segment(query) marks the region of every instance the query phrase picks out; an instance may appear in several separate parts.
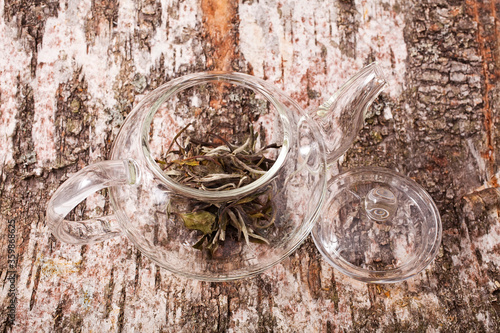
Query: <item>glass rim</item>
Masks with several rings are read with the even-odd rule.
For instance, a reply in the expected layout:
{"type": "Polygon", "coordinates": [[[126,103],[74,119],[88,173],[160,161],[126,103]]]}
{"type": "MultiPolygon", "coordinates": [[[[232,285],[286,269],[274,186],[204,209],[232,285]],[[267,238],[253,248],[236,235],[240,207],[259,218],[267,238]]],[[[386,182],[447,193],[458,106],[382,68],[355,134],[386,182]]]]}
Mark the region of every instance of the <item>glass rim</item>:
{"type": "Polygon", "coordinates": [[[293,139],[292,132],[285,111],[286,107],[277,99],[273,97],[272,92],[267,83],[253,76],[247,74],[230,72],[204,72],[186,75],[170,81],[154,90],[148,97],[154,99],[146,117],[142,125],[141,136],[141,141],[142,151],[146,159],[148,166],[157,177],[169,188],[181,195],[194,197],[201,200],[214,201],[226,200],[247,195],[268,184],[278,172],[285,162],[293,139]],[[269,102],[273,105],[280,117],[280,123],[283,130],[283,141],[277,159],[271,168],[259,178],[250,183],[235,189],[229,189],[221,191],[209,191],[201,189],[197,189],[180,184],[164,173],[152,156],[149,144],[149,132],[151,123],[155,114],[163,103],[180,92],[192,87],[212,82],[224,82],[248,88],[259,93],[269,102]]]}

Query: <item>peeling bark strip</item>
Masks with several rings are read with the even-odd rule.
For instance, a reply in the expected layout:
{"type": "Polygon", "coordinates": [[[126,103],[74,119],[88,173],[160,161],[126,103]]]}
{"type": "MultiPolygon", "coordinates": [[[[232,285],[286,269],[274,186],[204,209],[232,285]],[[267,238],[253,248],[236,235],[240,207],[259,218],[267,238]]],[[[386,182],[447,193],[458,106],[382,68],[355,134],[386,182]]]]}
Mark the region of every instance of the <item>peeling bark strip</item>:
{"type": "Polygon", "coordinates": [[[112,304],[114,288],[115,288],[114,273],[114,268],[112,268],[110,274],[109,282],[108,283],[105,290],[105,301],[106,303],[104,313],[104,317],[105,319],[109,318],[110,313],[112,309],[112,304]]]}
{"type": "Polygon", "coordinates": [[[146,48],[149,52],[151,49],[151,40],[156,32],[157,27],[161,26],[162,22],[161,13],[161,3],[154,0],[143,0],[140,4],[140,9],[138,13],[138,28],[136,31],[136,39],[138,39],[138,43],[140,48],[146,48]]]}
{"type": "Polygon", "coordinates": [[[22,87],[18,85],[18,97],[17,95],[19,113],[16,115],[17,121],[14,133],[13,142],[13,156],[17,166],[26,176],[30,175],[37,160],[32,135],[32,129],[34,121],[34,101],[32,88],[28,85],[22,87]]]}
{"type": "Polygon", "coordinates": [[[5,0],[4,17],[5,21],[10,22],[15,19],[17,24],[19,37],[22,37],[29,44],[29,48],[32,52],[31,71],[32,76],[35,76],[37,65],[37,59],[39,47],[42,43],[45,23],[48,18],[56,16],[59,8],[59,1],[45,0],[5,0]]]}
{"type": "Polygon", "coordinates": [[[314,299],[318,299],[320,297],[321,285],[321,266],[320,266],[318,258],[311,258],[310,261],[308,269],[307,280],[308,286],[312,296],[314,299]]]}
{"type": "Polygon", "coordinates": [[[340,43],[339,47],[341,52],[348,57],[352,58],[356,58],[356,41],[359,25],[356,15],[358,14],[354,0],[339,0],[337,3],[338,8],[338,12],[337,25],[341,32],[341,36],[340,43]]]}
{"type": "Polygon", "coordinates": [[[31,311],[36,302],[36,296],[37,290],[39,283],[41,271],[41,264],[37,269],[35,276],[34,285],[32,293],[30,300],[30,304],[29,307],[31,311]]]}
{"type": "MultiPolygon", "coordinates": [[[[476,239],[489,233],[494,226],[498,223],[498,213],[494,214],[491,214],[492,211],[498,212],[500,209],[500,190],[496,188],[490,188],[471,193],[463,197],[460,203],[461,208],[465,222],[468,228],[469,233],[476,239]]],[[[499,254],[500,252],[500,243],[499,245],[499,254]]]]}
{"type": "Polygon", "coordinates": [[[126,298],[127,300],[126,294],[127,296],[126,289],[126,284],[124,284],[121,291],[119,303],[119,312],[117,326],[117,331],[120,333],[124,331],[125,314],[126,298]]]}
{"type": "Polygon", "coordinates": [[[484,159],[488,161],[489,180],[492,186],[499,187],[498,180],[495,176],[498,167],[496,164],[496,154],[494,145],[493,124],[493,112],[490,100],[492,99],[492,92],[500,77],[499,68],[498,68],[500,60],[499,56],[500,42],[499,43],[500,35],[498,25],[498,20],[495,5],[500,6],[498,0],[481,1],[473,0],[467,0],[467,4],[474,20],[478,24],[477,33],[477,40],[482,61],[482,73],[484,77],[483,102],[484,124],[486,131],[487,150],[483,152],[484,159]]]}
{"type": "Polygon", "coordinates": [[[57,106],[55,114],[55,134],[57,139],[56,144],[56,152],[57,156],[56,165],[60,167],[73,164],[78,160],[82,160],[88,163],[88,144],[84,143],[88,141],[92,117],[86,105],[88,92],[86,83],[80,69],[73,73],[73,77],[67,82],[59,84],[57,92],[57,106]]]}
{"type": "Polygon", "coordinates": [[[103,28],[109,31],[117,25],[118,13],[118,0],[92,0],[91,13],[91,17],[89,17],[86,24],[87,26],[85,31],[86,35],[87,42],[90,44],[94,44],[96,37],[100,35],[103,31],[101,31],[103,28]]]}
{"type": "Polygon", "coordinates": [[[238,26],[239,22],[238,11],[238,0],[201,0],[201,7],[203,14],[203,26],[206,33],[207,44],[206,57],[206,65],[209,70],[231,71],[238,70],[239,64],[232,63],[240,57],[238,49],[239,40],[238,35],[238,26]]]}

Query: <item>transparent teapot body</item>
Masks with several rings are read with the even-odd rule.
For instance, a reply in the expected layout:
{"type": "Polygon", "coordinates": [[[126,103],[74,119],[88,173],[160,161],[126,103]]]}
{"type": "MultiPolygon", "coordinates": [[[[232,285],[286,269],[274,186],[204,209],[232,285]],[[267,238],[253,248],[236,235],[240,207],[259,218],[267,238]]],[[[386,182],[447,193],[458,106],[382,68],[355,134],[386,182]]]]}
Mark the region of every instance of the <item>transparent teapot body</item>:
{"type": "MultiPolygon", "coordinates": [[[[293,101],[261,80],[242,74],[205,73],[186,76],[169,82],[144,98],[128,117],[114,143],[110,159],[120,168],[129,168],[134,180],[109,187],[110,198],[116,219],[126,235],[145,255],[164,268],[185,276],[205,280],[216,281],[240,278],[257,274],[279,262],[296,249],[310,232],[322,204],[326,185],[324,148],[317,128],[293,101]],[[233,174],[242,172],[243,176],[217,182],[192,182],[176,175],[183,173],[190,177],[207,162],[215,165],[223,163],[228,164],[227,160],[214,160],[214,155],[181,156],[181,151],[204,142],[210,151],[223,147],[225,158],[235,162],[232,171],[217,170],[197,178],[221,177],[224,172],[233,174]],[[263,168],[264,162],[249,163],[245,157],[256,159],[254,155],[270,164],[263,168]]],[[[79,242],[78,237],[71,241],[71,229],[59,232],[59,238],[75,243],[79,242]]],[[[77,234],[86,243],[79,228],[77,234]]],[[[108,218],[105,223],[113,224],[108,218]]]]}
{"type": "Polygon", "coordinates": [[[69,243],[84,244],[100,241],[124,233],[142,253],[161,266],[173,272],[187,277],[211,281],[223,281],[255,275],[276,264],[293,252],[310,233],[325,201],[328,167],[346,150],[363,121],[363,113],[385,85],[375,64],[365,67],[319,109],[307,114],[293,100],[265,81],[246,74],[213,72],[188,75],[171,81],[145,96],[127,118],[114,142],[110,159],[86,167],[74,175],[59,188],[48,203],[47,222],[56,238],[69,243]],[[82,221],[69,221],[64,218],[77,204],[94,192],[108,187],[113,215],[82,221]]]}

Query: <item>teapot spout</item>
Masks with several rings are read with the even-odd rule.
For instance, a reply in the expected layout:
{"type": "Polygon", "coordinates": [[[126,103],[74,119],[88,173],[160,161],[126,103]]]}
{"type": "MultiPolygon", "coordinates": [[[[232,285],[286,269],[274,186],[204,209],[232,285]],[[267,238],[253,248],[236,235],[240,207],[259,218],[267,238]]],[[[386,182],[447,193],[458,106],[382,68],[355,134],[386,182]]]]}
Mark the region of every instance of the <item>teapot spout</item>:
{"type": "Polygon", "coordinates": [[[363,124],[366,111],[375,99],[387,85],[381,70],[375,61],[365,67],[349,80],[329,99],[313,112],[312,117],[318,124],[325,143],[327,159],[327,164],[330,165],[334,163],[348,150],[358,133],[363,124]]]}

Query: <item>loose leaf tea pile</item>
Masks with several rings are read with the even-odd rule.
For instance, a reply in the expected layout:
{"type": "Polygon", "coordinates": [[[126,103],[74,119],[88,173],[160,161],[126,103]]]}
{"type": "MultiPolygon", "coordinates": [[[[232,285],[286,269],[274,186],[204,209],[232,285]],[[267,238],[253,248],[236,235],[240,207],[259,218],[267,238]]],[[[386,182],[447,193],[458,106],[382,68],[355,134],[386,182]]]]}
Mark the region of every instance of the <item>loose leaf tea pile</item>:
{"type": "MultiPolygon", "coordinates": [[[[253,127],[249,127],[249,135],[243,143],[239,145],[230,144],[226,139],[209,131],[206,138],[200,139],[194,138],[186,133],[191,124],[187,124],[173,139],[165,155],[165,160],[157,160],[165,174],[180,184],[194,188],[209,191],[221,191],[239,188],[248,184],[259,178],[269,170],[276,161],[270,156],[276,156],[275,151],[281,147],[275,143],[259,148],[259,134],[253,131],[253,127]]],[[[234,201],[221,204],[205,202],[197,202],[186,212],[176,212],[174,207],[169,207],[168,212],[179,216],[183,221],[186,228],[200,231],[203,235],[192,247],[199,249],[207,248],[212,254],[218,247],[220,243],[224,242],[228,233],[234,234],[238,241],[244,238],[246,245],[251,241],[263,243],[269,242],[258,232],[273,225],[276,217],[272,199],[272,189],[270,185],[266,188],[250,195],[234,201]]]]}
{"type": "Polygon", "coordinates": [[[192,247],[200,250],[204,248],[209,249],[212,254],[216,251],[220,244],[226,240],[227,234],[231,234],[239,241],[244,240],[247,245],[250,242],[264,243],[269,244],[268,240],[259,233],[263,230],[273,225],[276,218],[276,213],[270,196],[271,190],[271,186],[262,191],[236,201],[222,204],[214,204],[199,202],[196,207],[192,212],[182,213],[178,213],[185,225],[188,229],[201,231],[203,235],[192,247]]]}
{"type": "Polygon", "coordinates": [[[277,149],[281,146],[271,144],[259,149],[257,148],[258,134],[254,132],[252,127],[249,128],[250,135],[243,144],[237,146],[231,144],[221,136],[208,132],[209,139],[201,140],[185,135],[183,144],[179,143],[180,137],[192,124],[188,124],[175,136],[166,153],[166,161],[157,160],[165,174],[180,184],[194,188],[212,191],[235,189],[248,184],[259,178],[271,168],[275,160],[267,157],[272,149],[277,149]],[[173,150],[175,144],[178,148],[173,150]]]}

